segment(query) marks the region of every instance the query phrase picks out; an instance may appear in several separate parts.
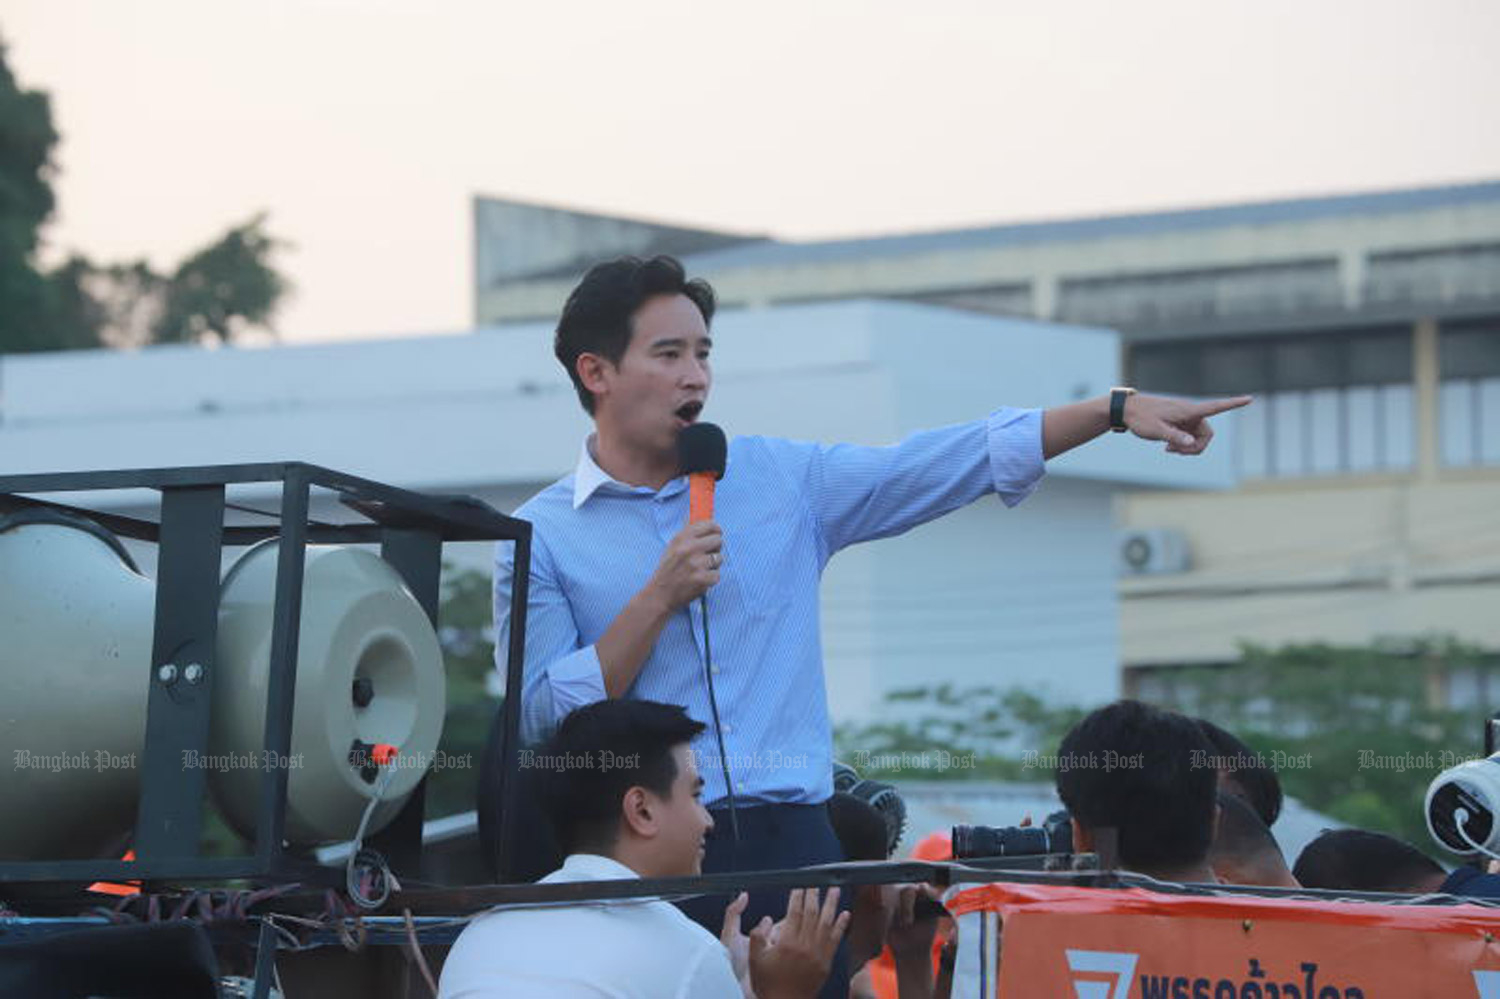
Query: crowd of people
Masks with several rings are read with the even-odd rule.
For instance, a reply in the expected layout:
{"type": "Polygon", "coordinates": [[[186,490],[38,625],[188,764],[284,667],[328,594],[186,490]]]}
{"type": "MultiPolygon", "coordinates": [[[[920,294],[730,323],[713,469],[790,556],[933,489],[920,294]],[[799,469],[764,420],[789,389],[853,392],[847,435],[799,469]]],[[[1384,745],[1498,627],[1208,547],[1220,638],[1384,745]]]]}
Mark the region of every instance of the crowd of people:
{"type": "MultiPolygon", "coordinates": [[[[950,991],[957,931],[929,885],[871,884],[850,891],[801,889],[782,895],[781,916],[742,923],[749,897],[743,892],[718,908],[715,934],[664,898],[630,898],[500,910],[481,916],[464,931],[446,961],[441,980],[442,999],[477,999],[520,994],[808,999],[824,993],[836,961],[845,964],[839,989],[851,999],[935,999],[950,991]]],[[[1227,884],[1275,888],[1500,898],[1500,876],[1466,867],[1450,873],[1411,845],[1376,831],[1326,830],[1289,866],[1272,832],[1284,799],[1275,771],[1238,738],[1210,722],[1126,699],[1095,709],[1068,732],[1057,749],[1056,791],[1068,813],[1075,858],[1087,855],[1136,884],[1227,884]]],[[[542,883],[677,877],[699,875],[713,818],[702,802],[703,783],[691,745],[704,728],[680,707],[630,698],[595,702],[570,712],[540,756],[551,763],[537,789],[567,858],[542,883]]],[[[885,861],[892,858],[887,818],[865,799],[840,791],[823,805],[845,861],[885,861]]],[[[923,860],[952,856],[928,850],[923,860]]]]}

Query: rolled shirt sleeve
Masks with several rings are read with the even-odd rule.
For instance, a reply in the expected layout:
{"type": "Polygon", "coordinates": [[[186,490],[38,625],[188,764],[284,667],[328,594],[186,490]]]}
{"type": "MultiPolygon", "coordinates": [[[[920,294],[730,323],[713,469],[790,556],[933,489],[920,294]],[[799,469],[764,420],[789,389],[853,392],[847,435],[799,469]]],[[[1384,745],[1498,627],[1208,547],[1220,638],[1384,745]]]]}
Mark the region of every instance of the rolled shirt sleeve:
{"type": "Polygon", "coordinates": [[[990,471],[995,491],[1009,508],[1017,505],[1035,490],[1045,472],[1042,442],[1042,409],[1018,409],[1005,407],[994,411],[986,421],[990,471]]]}
{"type": "MultiPolygon", "coordinates": [[[[547,570],[544,550],[535,543],[529,579],[522,694],[522,740],[529,744],[541,741],[574,709],[606,698],[602,669],[594,644],[580,647],[580,637],[567,599],[547,570]]],[[[503,677],[507,674],[511,588],[514,570],[513,545],[502,541],[496,548],[493,596],[496,627],[495,664],[503,677]]]]}

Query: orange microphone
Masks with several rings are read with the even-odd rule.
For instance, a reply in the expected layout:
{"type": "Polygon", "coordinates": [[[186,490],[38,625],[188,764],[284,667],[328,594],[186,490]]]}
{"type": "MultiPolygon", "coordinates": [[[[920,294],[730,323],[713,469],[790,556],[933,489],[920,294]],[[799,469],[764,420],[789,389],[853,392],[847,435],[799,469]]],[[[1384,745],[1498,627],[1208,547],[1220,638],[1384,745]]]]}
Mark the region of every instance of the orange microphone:
{"type": "Polygon", "coordinates": [[[683,429],[678,436],[679,463],[681,471],[689,477],[690,523],[712,519],[716,482],[725,474],[727,455],[727,443],[724,433],[717,425],[709,423],[694,423],[683,429]]]}

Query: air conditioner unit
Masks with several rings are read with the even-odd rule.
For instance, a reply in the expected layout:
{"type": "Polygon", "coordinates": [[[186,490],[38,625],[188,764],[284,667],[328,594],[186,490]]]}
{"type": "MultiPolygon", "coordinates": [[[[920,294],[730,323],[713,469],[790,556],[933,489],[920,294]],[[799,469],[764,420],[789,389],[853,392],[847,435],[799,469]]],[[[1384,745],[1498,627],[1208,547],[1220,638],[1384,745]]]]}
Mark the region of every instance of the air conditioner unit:
{"type": "Polygon", "coordinates": [[[1190,568],[1190,551],[1186,536],[1179,530],[1164,528],[1134,529],[1121,532],[1119,539],[1119,562],[1121,575],[1130,576],[1164,574],[1184,572],[1190,568]]]}

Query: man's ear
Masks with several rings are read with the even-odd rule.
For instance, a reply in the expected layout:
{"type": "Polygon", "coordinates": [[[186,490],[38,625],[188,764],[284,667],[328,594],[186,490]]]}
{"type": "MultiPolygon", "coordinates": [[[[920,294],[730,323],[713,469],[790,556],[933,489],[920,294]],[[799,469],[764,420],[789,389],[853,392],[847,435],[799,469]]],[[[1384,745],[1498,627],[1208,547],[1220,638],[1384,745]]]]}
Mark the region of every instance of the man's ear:
{"type": "Polygon", "coordinates": [[[1091,831],[1081,826],[1076,818],[1069,817],[1072,831],[1073,853],[1088,853],[1094,851],[1094,839],[1091,831]]]}
{"type": "Polygon", "coordinates": [[[622,816],[626,827],[637,836],[646,837],[653,837],[658,831],[656,818],[651,797],[642,786],[633,786],[626,791],[622,799],[622,816]]]}
{"type": "Polygon", "coordinates": [[[597,397],[607,390],[607,373],[615,367],[606,357],[590,352],[584,352],[579,354],[575,364],[575,369],[582,385],[597,397]]]}

